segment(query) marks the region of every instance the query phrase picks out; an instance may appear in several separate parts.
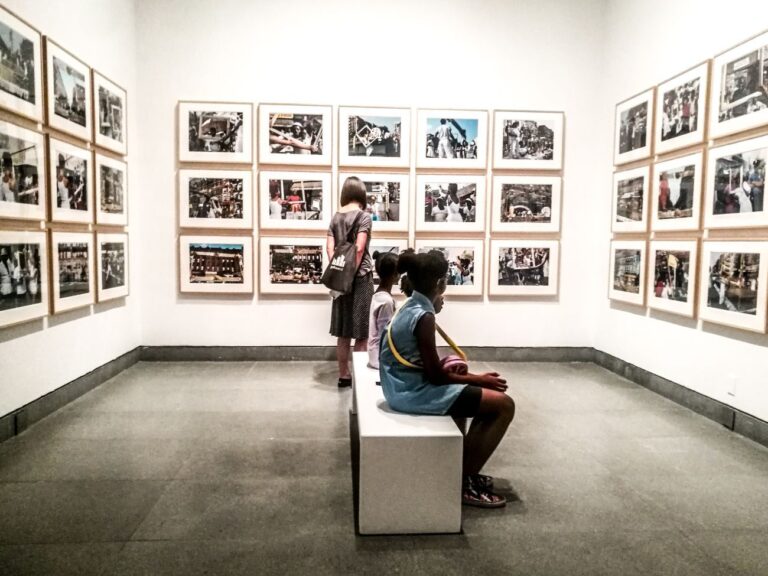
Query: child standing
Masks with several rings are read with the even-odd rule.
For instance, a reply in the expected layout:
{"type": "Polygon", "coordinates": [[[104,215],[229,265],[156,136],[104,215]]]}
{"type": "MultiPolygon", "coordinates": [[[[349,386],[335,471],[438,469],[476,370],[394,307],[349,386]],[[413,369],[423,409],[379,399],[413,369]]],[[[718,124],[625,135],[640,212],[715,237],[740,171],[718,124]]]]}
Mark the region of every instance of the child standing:
{"type": "Polygon", "coordinates": [[[392,288],[399,278],[397,269],[398,257],[394,253],[388,252],[384,253],[374,252],[375,270],[380,279],[380,284],[372,299],[370,308],[368,341],[369,367],[379,369],[379,349],[381,337],[387,325],[395,312],[395,303],[391,293],[392,288]]]}

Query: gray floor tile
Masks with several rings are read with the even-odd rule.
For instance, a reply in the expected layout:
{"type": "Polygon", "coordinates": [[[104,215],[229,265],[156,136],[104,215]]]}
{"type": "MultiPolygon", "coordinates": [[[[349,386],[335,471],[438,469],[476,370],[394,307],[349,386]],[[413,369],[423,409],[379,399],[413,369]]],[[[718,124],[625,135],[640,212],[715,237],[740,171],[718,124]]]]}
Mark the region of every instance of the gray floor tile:
{"type": "Polygon", "coordinates": [[[0,574],[19,576],[96,576],[109,573],[108,568],[115,564],[123,543],[105,543],[90,542],[75,544],[39,544],[17,545],[0,545],[0,574]]]}

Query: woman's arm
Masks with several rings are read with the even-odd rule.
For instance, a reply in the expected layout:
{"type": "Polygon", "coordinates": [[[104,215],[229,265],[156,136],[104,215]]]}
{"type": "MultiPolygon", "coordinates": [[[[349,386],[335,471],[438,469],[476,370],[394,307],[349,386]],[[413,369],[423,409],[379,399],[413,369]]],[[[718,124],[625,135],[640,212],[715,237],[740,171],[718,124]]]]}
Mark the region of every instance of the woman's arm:
{"type": "Polygon", "coordinates": [[[327,254],[329,263],[333,259],[333,255],[335,250],[335,239],[333,235],[329,234],[327,235],[326,250],[327,254]]]}
{"type": "Polygon", "coordinates": [[[368,232],[363,231],[357,234],[356,243],[356,268],[359,268],[362,262],[365,253],[368,236],[368,232]]]}

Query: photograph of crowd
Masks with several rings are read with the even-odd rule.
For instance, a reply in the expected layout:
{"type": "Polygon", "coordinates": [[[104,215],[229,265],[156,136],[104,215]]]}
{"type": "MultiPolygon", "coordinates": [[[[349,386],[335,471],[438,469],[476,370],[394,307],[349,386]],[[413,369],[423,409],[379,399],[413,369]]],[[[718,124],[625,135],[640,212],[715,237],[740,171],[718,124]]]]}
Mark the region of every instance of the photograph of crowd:
{"type": "Polygon", "coordinates": [[[766,169],[766,160],[768,156],[768,147],[729,155],[717,157],[714,166],[714,189],[712,213],[716,215],[727,214],[733,214],[758,213],[763,211],[766,169]]]}
{"type": "Polygon", "coordinates": [[[471,247],[422,246],[418,250],[419,253],[426,253],[434,251],[441,252],[448,262],[449,266],[446,276],[446,286],[475,286],[475,250],[471,247]]]}
{"type": "Polygon", "coordinates": [[[501,185],[500,222],[505,223],[550,223],[552,218],[552,203],[553,195],[552,184],[526,184],[506,183],[501,185]]]}
{"type": "Polygon", "coordinates": [[[188,121],[189,132],[188,139],[188,151],[193,152],[210,152],[243,153],[243,124],[244,116],[243,112],[190,111],[188,121]]]}
{"type": "Polygon", "coordinates": [[[689,286],[691,267],[691,252],[675,250],[656,250],[655,255],[653,287],[652,293],[655,298],[664,299],[680,302],[688,302],[690,297],[689,286]]]}
{"type": "Polygon", "coordinates": [[[85,74],[71,66],[63,60],[53,56],[54,112],[59,116],[82,127],[86,127],[87,88],[85,74]]]}
{"type": "Polygon", "coordinates": [[[41,245],[36,243],[0,244],[0,311],[4,311],[42,303],[41,286],[41,245]]]}
{"type": "Polygon", "coordinates": [[[197,243],[189,243],[189,265],[190,275],[189,282],[193,284],[242,284],[244,280],[243,276],[244,270],[244,245],[239,243],[228,244],[224,243],[215,244],[197,243]]]}
{"type": "Polygon", "coordinates": [[[291,245],[269,244],[269,275],[271,283],[276,284],[320,284],[323,268],[323,247],[319,245],[291,245]]]}
{"type": "Polygon", "coordinates": [[[373,116],[351,115],[348,120],[348,156],[353,157],[373,157],[400,158],[401,152],[401,134],[402,118],[398,116],[373,116]]]}
{"type": "Polygon", "coordinates": [[[366,211],[370,213],[372,220],[384,222],[396,222],[400,221],[400,205],[401,183],[398,181],[372,181],[363,179],[368,195],[368,199],[366,211]]]}
{"type": "Polygon", "coordinates": [[[100,203],[100,210],[105,213],[112,214],[123,214],[125,210],[124,202],[125,184],[125,171],[102,164],[99,167],[100,188],[101,192],[100,203]]]}
{"type": "Polygon", "coordinates": [[[429,182],[424,185],[424,221],[428,223],[437,223],[446,222],[450,223],[475,222],[477,215],[476,211],[477,203],[477,184],[473,182],[429,182]]]}
{"type": "MultiPolygon", "coordinates": [[[[87,160],[79,156],[64,152],[57,152],[56,157],[56,165],[55,183],[56,189],[56,206],[61,209],[68,210],[87,211],[89,198],[88,183],[88,164],[87,160]]],[[[54,154],[54,147],[52,143],[50,152],[54,154]]]]}
{"type": "Polygon", "coordinates": [[[324,199],[324,188],[322,180],[269,179],[268,193],[269,197],[269,219],[274,220],[311,220],[316,221],[322,219],[324,199]]]}
{"type": "Polygon", "coordinates": [[[737,118],[768,109],[768,44],[759,47],[745,54],[740,54],[735,60],[728,62],[723,66],[719,101],[718,118],[720,122],[737,118]]]}
{"type": "Polygon", "coordinates": [[[426,142],[424,142],[426,158],[453,159],[478,159],[478,127],[479,121],[475,119],[437,118],[428,117],[426,121],[426,142]]]}
{"type": "Polygon", "coordinates": [[[657,216],[659,220],[691,218],[693,214],[694,193],[696,170],[696,166],[692,164],[687,164],[663,170],[658,173],[658,179],[657,216]]]}
{"type": "Polygon", "coordinates": [[[616,186],[615,199],[616,204],[615,211],[615,221],[620,223],[629,222],[640,222],[643,220],[644,212],[645,177],[641,176],[619,180],[616,186]]]}
{"type": "Polygon", "coordinates": [[[58,258],[59,297],[64,298],[87,294],[90,290],[89,267],[89,247],[87,243],[71,242],[62,242],[57,244],[58,258]]]}
{"type": "Polygon", "coordinates": [[[98,130],[101,135],[119,142],[124,142],[123,131],[123,98],[119,95],[112,92],[102,85],[98,85],[98,113],[99,119],[98,130]]]}
{"type": "Polygon", "coordinates": [[[244,184],[242,178],[219,178],[193,177],[188,180],[189,219],[243,219],[243,198],[244,184]]]}
{"type": "Polygon", "coordinates": [[[316,114],[269,113],[269,146],[272,154],[292,154],[323,155],[323,114],[316,114]]]}
{"type": "MultiPolygon", "coordinates": [[[[7,22],[0,20],[0,90],[23,100],[31,104],[35,104],[37,99],[35,87],[35,72],[34,43],[17,30],[9,26],[7,22]]],[[[2,17],[7,16],[3,12],[2,17]]]]}
{"type": "Polygon", "coordinates": [[[42,166],[42,146],[38,143],[8,134],[21,132],[22,130],[0,121],[0,154],[2,158],[2,180],[0,180],[0,202],[34,205],[40,204],[40,174],[37,167],[42,166]]]}
{"type": "Polygon", "coordinates": [[[101,262],[101,289],[104,290],[125,286],[126,282],[125,273],[125,242],[100,242],[101,262]]]}
{"type": "Polygon", "coordinates": [[[664,93],[662,105],[661,130],[661,140],[666,141],[696,131],[699,125],[699,119],[700,78],[696,78],[664,93]]]}
{"type": "Polygon", "coordinates": [[[549,286],[550,248],[529,248],[517,247],[499,249],[498,272],[498,286],[549,286]]]}
{"type": "Polygon", "coordinates": [[[623,154],[644,148],[647,144],[648,118],[648,102],[644,101],[627,109],[620,112],[620,119],[618,147],[619,154],[623,154]]]}
{"type": "Polygon", "coordinates": [[[554,131],[551,126],[532,120],[524,120],[510,119],[503,122],[503,159],[512,160],[552,160],[554,152],[554,131]]]}
{"type": "Polygon", "coordinates": [[[616,249],[614,252],[614,269],[613,286],[614,290],[636,294],[640,293],[642,254],[641,250],[633,249],[616,249]]]}
{"type": "Polygon", "coordinates": [[[756,315],[757,311],[758,291],[758,281],[760,274],[760,253],[718,252],[712,251],[710,255],[708,266],[708,279],[707,306],[711,308],[720,309],[748,315],[756,315]]]}

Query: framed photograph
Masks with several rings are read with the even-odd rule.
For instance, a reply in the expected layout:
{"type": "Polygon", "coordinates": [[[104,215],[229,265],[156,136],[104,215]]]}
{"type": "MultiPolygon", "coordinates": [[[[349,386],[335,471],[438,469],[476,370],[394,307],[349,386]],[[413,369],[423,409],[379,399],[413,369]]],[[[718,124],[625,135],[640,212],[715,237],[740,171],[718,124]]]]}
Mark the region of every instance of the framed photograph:
{"type": "Polygon", "coordinates": [[[50,165],[51,191],[50,195],[51,217],[53,222],[93,223],[93,218],[91,170],[92,166],[92,152],[84,148],[53,138],[49,136],[49,152],[48,157],[50,165]]]}
{"type": "Polygon", "coordinates": [[[330,166],[332,157],[332,106],[317,106],[270,104],[260,104],[259,109],[259,162],[266,164],[330,166]]]}
{"type": "Polygon", "coordinates": [[[283,172],[260,171],[259,179],[260,228],[268,230],[286,229],[291,230],[326,230],[330,224],[333,213],[332,186],[331,174],[323,172],[283,172]]]}
{"type": "Polygon", "coordinates": [[[768,242],[703,242],[702,273],[699,297],[699,317],[706,321],[761,333],[766,333],[766,291],[768,287],[768,242]]]}
{"type": "Polygon", "coordinates": [[[92,117],[91,86],[91,68],[47,37],[45,38],[46,55],[47,122],[51,127],[86,141],[91,141],[92,137],[91,121],[92,117]]]}
{"type": "Polygon", "coordinates": [[[260,292],[266,294],[317,294],[328,295],[329,290],[319,281],[328,263],[325,249],[326,237],[266,237],[262,236],[260,240],[260,292]]]}
{"type": "Polygon", "coordinates": [[[229,229],[252,229],[253,222],[252,172],[247,170],[179,170],[179,222],[181,227],[229,229]]]}
{"type": "Polygon", "coordinates": [[[253,292],[253,236],[188,236],[182,235],[179,240],[180,244],[180,292],[187,293],[249,294],[253,292]]]}
{"type": "Polygon", "coordinates": [[[563,156],[564,114],[560,112],[494,111],[493,167],[497,169],[556,170],[562,169],[563,156]]]}
{"type": "Polygon", "coordinates": [[[126,226],[128,223],[128,203],[127,166],[125,162],[101,154],[95,153],[96,224],[126,226]]]}
{"type": "Polygon", "coordinates": [[[42,45],[41,34],[35,29],[3,7],[0,7],[0,38],[3,48],[3,72],[0,84],[0,107],[39,122],[43,122],[42,57],[42,45]]]}
{"type": "Polygon", "coordinates": [[[385,108],[339,107],[339,166],[398,167],[407,168],[410,164],[410,110],[406,108],[385,108]]]}
{"type": "Polygon", "coordinates": [[[182,101],[178,104],[179,116],[178,122],[179,130],[179,161],[184,162],[239,163],[251,164],[253,160],[253,107],[251,103],[198,102],[182,101]]]}
{"type": "Polygon", "coordinates": [[[375,232],[407,232],[409,227],[410,185],[410,174],[383,173],[383,174],[340,172],[338,185],[337,204],[340,202],[341,192],[344,183],[349,176],[357,176],[364,184],[368,193],[368,204],[366,209],[371,215],[375,232]]]}
{"type": "Polygon", "coordinates": [[[710,228],[763,227],[768,225],[768,214],[764,205],[766,166],[768,162],[768,135],[710,149],[707,169],[704,226],[710,228]]]}
{"type": "Polygon", "coordinates": [[[485,228],[485,210],[486,182],[484,176],[440,175],[421,175],[417,177],[416,218],[416,231],[471,232],[483,232],[485,228]]]}
{"type": "Polygon", "coordinates": [[[615,300],[637,305],[643,306],[645,301],[646,273],[646,241],[611,241],[609,298],[615,300]]]}
{"type": "Polygon", "coordinates": [[[612,232],[646,232],[648,225],[648,196],[650,168],[646,166],[614,173],[613,207],[612,232]]]}
{"type": "MultiPolygon", "coordinates": [[[[376,236],[371,241],[369,248],[372,259],[376,252],[381,254],[390,253],[397,255],[408,248],[408,240],[404,238],[383,238],[376,236]]],[[[392,294],[395,296],[404,295],[400,289],[399,282],[392,287],[392,294]]],[[[380,285],[380,279],[375,270],[375,257],[374,260],[373,281],[376,288],[380,285]]]]}
{"type": "Polygon", "coordinates": [[[485,169],[487,164],[488,120],[488,111],[422,109],[418,111],[418,121],[416,151],[416,168],[463,169],[485,169]]]}
{"type": "Polygon", "coordinates": [[[656,101],[655,154],[662,154],[681,148],[703,143],[705,138],[707,92],[709,77],[709,62],[697,66],[658,86],[656,93],[656,101]]]}
{"type": "Polygon", "coordinates": [[[710,110],[710,138],[717,138],[768,124],[768,31],[716,57],[713,63],[713,75],[710,110]]]}
{"type": "Polygon", "coordinates": [[[95,302],[94,246],[93,235],[89,233],[67,233],[54,231],[52,234],[53,312],[58,313],[90,305],[95,302]]]}
{"type": "Polygon", "coordinates": [[[449,264],[446,279],[447,286],[446,295],[457,296],[479,296],[483,294],[484,274],[483,266],[484,262],[484,240],[464,240],[442,239],[428,240],[415,240],[415,250],[420,253],[436,250],[443,253],[449,264]]]}
{"type": "MultiPolygon", "coordinates": [[[[2,155],[2,178],[0,182],[0,218],[12,218],[36,220],[46,220],[46,184],[44,136],[40,133],[0,120],[0,155],[2,155]]],[[[3,28],[0,23],[0,33],[3,28]]]]}
{"type": "Polygon", "coordinates": [[[48,269],[46,236],[45,232],[24,232],[0,231],[0,327],[3,327],[43,317],[48,314],[47,277],[48,269]]]}
{"type": "Polygon", "coordinates": [[[692,318],[695,314],[696,276],[698,260],[697,241],[651,241],[649,262],[651,267],[648,277],[648,307],[692,318]]]}
{"type": "Polygon", "coordinates": [[[122,155],[127,154],[127,94],[125,90],[94,70],[93,74],[94,94],[96,99],[94,124],[95,128],[95,144],[122,155]]]}
{"type": "Polygon", "coordinates": [[[652,229],[656,231],[679,230],[698,230],[700,225],[700,201],[703,177],[702,173],[703,165],[703,152],[698,152],[694,154],[655,164],[654,170],[652,200],[652,229]]]}
{"type": "Polygon", "coordinates": [[[653,124],[653,110],[654,90],[651,89],[616,105],[614,159],[613,163],[617,165],[640,160],[650,157],[652,152],[652,144],[651,131],[653,124]]]}
{"type": "Polygon", "coordinates": [[[97,301],[101,302],[128,296],[129,290],[128,234],[124,233],[98,233],[96,250],[98,282],[97,289],[97,301]]]}
{"type": "Polygon", "coordinates": [[[489,277],[489,295],[510,296],[552,296],[558,294],[559,241],[554,240],[492,240],[489,277]]]}
{"type": "Polygon", "coordinates": [[[495,232],[555,232],[560,231],[561,177],[521,176],[493,176],[493,195],[491,229],[495,232]]]}

